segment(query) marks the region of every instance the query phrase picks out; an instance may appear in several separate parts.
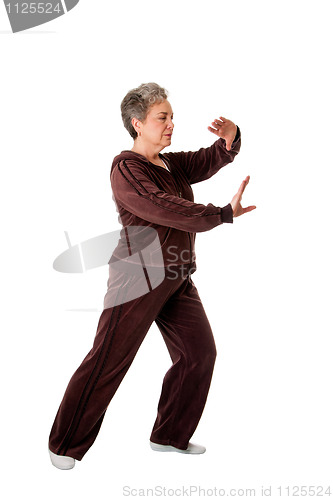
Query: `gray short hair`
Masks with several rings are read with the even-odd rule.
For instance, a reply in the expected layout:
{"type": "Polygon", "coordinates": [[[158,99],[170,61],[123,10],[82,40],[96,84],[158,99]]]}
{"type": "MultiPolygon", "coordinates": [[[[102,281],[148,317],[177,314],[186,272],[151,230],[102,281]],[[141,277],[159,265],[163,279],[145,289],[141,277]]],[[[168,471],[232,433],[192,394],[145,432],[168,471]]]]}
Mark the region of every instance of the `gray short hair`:
{"type": "Polygon", "coordinates": [[[167,98],[168,94],[166,90],[155,83],[151,82],[152,83],[142,84],[138,87],[129,91],[124,98],[121,104],[121,113],[123,122],[125,127],[133,139],[136,139],[137,133],[132,124],[132,119],[136,118],[142,122],[144,122],[150,107],[156,103],[161,102],[167,98]]]}

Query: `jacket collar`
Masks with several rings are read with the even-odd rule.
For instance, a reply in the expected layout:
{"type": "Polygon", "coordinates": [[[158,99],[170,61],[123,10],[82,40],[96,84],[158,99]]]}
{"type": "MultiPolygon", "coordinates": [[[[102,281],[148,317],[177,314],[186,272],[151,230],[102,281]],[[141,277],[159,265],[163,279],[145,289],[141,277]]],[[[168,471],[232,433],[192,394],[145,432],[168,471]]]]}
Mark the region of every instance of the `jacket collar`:
{"type": "MultiPolygon", "coordinates": [[[[147,165],[152,163],[144,156],[138,153],[134,152],[130,150],[125,150],[115,157],[112,163],[112,169],[113,169],[115,165],[124,160],[134,160],[145,164],[147,165]]],[[[165,157],[160,152],[159,155],[160,157],[167,161],[165,157]]]]}

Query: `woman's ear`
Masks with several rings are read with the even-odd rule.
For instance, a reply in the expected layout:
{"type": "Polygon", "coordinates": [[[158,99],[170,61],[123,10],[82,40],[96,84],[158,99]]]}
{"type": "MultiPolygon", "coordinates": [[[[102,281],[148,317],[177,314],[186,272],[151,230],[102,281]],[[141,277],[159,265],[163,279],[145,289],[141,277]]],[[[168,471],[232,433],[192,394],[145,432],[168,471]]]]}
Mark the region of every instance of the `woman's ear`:
{"type": "Polygon", "coordinates": [[[141,128],[142,122],[136,118],[132,118],[132,120],[131,122],[134,129],[137,133],[139,137],[141,134],[141,128]]]}

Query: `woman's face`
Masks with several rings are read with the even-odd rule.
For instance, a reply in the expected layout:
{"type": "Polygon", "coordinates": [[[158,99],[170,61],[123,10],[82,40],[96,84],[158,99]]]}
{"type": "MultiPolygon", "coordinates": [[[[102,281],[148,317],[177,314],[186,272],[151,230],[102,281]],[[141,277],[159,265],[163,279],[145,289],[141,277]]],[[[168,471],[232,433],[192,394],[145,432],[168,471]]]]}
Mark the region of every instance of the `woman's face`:
{"type": "Polygon", "coordinates": [[[144,122],[137,121],[137,126],[140,133],[141,133],[140,140],[147,145],[149,144],[155,148],[160,148],[160,150],[170,145],[174,126],[173,121],[173,112],[170,104],[167,99],[164,101],[153,105],[149,110],[144,122]]]}

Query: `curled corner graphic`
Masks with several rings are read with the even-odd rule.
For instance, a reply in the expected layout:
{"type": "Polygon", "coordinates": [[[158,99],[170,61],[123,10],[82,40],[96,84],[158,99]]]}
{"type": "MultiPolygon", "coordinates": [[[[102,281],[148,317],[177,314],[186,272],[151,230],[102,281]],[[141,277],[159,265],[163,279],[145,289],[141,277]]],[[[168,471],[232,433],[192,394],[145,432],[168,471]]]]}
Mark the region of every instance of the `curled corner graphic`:
{"type": "Polygon", "coordinates": [[[111,254],[118,241],[118,236],[117,232],[109,233],[95,237],[72,246],[67,231],[65,234],[69,248],[60,254],[53,262],[53,268],[57,271],[65,273],[82,273],[90,269],[105,265],[107,264],[111,254]]]}
{"type": "MultiPolygon", "coordinates": [[[[141,296],[161,284],[165,276],[163,255],[158,234],[155,229],[144,226],[129,226],[123,229],[103,234],[89,239],[75,245],[71,244],[68,234],[65,230],[68,248],[53,261],[53,268],[57,271],[65,273],[82,273],[109,263],[109,279],[112,290],[112,277],[128,279],[136,285],[131,287],[127,300],[141,296]]],[[[106,300],[113,300],[112,295],[109,291],[106,300]]]]}
{"type": "Polygon", "coordinates": [[[66,13],[75,7],[79,2],[79,0],[50,0],[43,2],[38,2],[11,0],[4,0],[5,6],[13,33],[19,32],[48,22],[66,13]]]}

